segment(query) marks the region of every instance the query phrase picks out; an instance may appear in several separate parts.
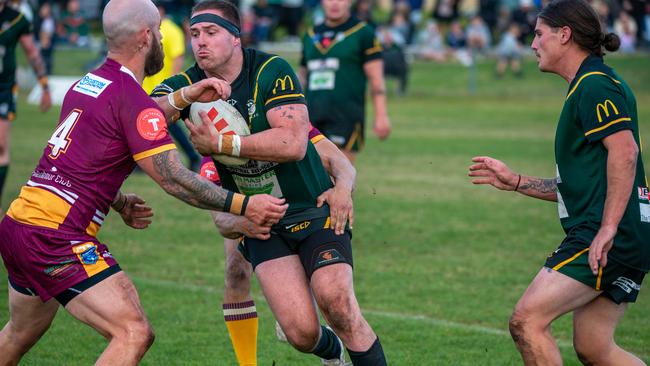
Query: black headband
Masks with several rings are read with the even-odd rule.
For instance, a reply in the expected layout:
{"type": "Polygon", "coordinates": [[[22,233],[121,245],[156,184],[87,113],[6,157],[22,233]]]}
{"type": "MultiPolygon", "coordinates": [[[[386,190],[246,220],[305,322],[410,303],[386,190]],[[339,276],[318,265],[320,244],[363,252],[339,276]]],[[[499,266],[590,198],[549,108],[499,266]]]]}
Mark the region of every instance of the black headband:
{"type": "Polygon", "coordinates": [[[226,19],[222,17],[215,14],[209,13],[202,13],[191,18],[190,22],[190,26],[203,22],[213,23],[218,25],[225,29],[229,32],[236,37],[240,37],[240,31],[239,27],[234,24],[226,19]]]}

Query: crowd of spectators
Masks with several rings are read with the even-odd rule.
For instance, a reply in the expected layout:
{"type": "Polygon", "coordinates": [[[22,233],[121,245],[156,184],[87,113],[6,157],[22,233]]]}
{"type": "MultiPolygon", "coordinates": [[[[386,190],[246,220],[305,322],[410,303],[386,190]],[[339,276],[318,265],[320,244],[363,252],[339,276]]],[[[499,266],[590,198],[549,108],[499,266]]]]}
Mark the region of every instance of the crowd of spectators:
{"type": "MultiPolygon", "coordinates": [[[[477,57],[492,57],[497,59],[496,76],[503,76],[509,66],[515,76],[521,76],[520,58],[526,53],[533,36],[537,12],[547,0],[355,0],[352,14],[376,28],[378,36],[384,46],[388,74],[397,76],[400,82],[400,91],[406,90],[409,59],[417,59],[441,62],[456,60],[470,66],[477,57]]],[[[49,72],[52,66],[52,54],[55,46],[86,47],[90,46],[89,19],[98,17],[108,0],[9,0],[32,19],[36,36],[49,72]],[[85,14],[89,9],[96,10],[92,15],[85,14]]],[[[297,42],[306,27],[324,21],[318,0],[232,0],[240,7],[242,16],[242,36],[245,45],[252,45],[264,42],[284,41],[297,42]]],[[[618,34],[621,39],[621,52],[629,53],[650,45],[650,3],[644,0],[589,0],[600,16],[605,29],[618,34]]],[[[172,19],[188,31],[188,15],[195,0],[156,0],[155,3],[167,3],[172,19]]]]}

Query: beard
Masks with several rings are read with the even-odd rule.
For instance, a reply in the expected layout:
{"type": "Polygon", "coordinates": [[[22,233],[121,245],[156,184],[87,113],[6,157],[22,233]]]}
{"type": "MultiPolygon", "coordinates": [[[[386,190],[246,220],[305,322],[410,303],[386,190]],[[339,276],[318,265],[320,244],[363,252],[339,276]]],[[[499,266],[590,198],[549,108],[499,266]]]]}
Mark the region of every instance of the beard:
{"type": "Polygon", "coordinates": [[[145,62],[144,69],[145,76],[152,76],[158,73],[163,68],[164,64],[164,54],[161,42],[155,42],[153,47],[148,51],[145,62]]]}

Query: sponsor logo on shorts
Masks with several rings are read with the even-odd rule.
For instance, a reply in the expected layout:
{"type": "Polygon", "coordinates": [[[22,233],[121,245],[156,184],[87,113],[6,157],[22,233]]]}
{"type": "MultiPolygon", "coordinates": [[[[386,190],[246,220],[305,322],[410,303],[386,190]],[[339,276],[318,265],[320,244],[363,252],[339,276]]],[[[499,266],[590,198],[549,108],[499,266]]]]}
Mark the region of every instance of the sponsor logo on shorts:
{"type": "Polygon", "coordinates": [[[98,76],[91,73],[88,73],[74,86],[73,91],[74,91],[96,98],[100,96],[103,92],[112,82],[112,81],[103,78],[98,76]]]}
{"type": "Polygon", "coordinates": [[[142,111],[141,111],[137,118],[137,129],[140,136],[147,140],[153,141],[154,140],[159,140],[167,135],[166,121],[161,111],[155,108],[148,108],[142,111]]]}
{"type": "Polygon", "coordinates": [[[330,250],[321,251],[318,256],[318,260],[316,265],[319,266],[336,261],[338,261],[342,259],[343,258],[340,254],[336,249],[328,249],[330,250]]]}
{"type": "Polygon", "coordinates": [[[293,233],[306,229],[311,223],[311,221],[303,221],[305,222],[293,224],[285,226],[285,229],[289,230],[293,233]]]}
{"type": "Polygon", "coordinates": [[[633,290],[640,291],[640,285],[635,283],[635,282],[630,279],[621,276],[616,279],[612,284],[612,285],[617,286],[627,293],[631,293],[633,290]]]}
{"type": "Polygon", "coordinates": [[[99,256],[96,250],[97,249],[95,246],[91,246],[85,250],[81,253],[79,253],[79,256],[83,264],[88,265],[94,264],[98,261],[99,257],[99,256]]]}
{"type": "Polygon", "coordinates": [[[44,272],[47,275],[53,278],[55,278],[61,281],[73,275],[78,271],[75,270],[71,272],[70,270],[74,269],[74,265],[76,261],[75,259],[64,259],[57,263],[53,263],[53,265],[45,269],[44,272]]]}

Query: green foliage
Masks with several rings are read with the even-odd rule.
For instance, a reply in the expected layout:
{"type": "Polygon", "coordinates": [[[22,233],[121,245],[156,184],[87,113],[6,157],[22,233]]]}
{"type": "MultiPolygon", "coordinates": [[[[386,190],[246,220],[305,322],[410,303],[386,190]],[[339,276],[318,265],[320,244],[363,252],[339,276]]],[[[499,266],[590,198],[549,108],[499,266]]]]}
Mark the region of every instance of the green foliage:
{"type": "MultiPolygon", "coordinates": [[[[526,62],[523,80],[508,76],[501,80],[493,79],[494,63],[480,63],[476,93],[468,93],[468,70],[459,65],[414,64],[408,97],[389,96],[389,110],[395,131],[386,142],[377,141],[368,127],[367,146],[357,161],[358,179],[355,197],[355,289],[368,320],[380,336],[391,365],[517,365],[522,363],[508,334],[507,323],[512,308],[549,253],[554,250],[563,237],[554,204],[528,199],[515,194],[472,185],[466,171],[473,155],[491,155],[504,160],[514,169],[541,176],[554,176],[553,135],[568,85],[557,76],[539,74],[534,63],[526,62]]],[[[113,212],[99,235],[137,285],[144,307],[158,337],[142,363],[146,365],[214,365],[235,364],[221,310],[224,259],[221,241],[207,214],[170,198],[145,175],[133,174],[123,188],[141,195],[156,209],[155,223],[147,231],[128,230],[113,212]]],[[[24,365],[91,365],[107,343],[102,337],[61,310],[50,330],[24,358],[24,365]]],[[[4,194],[5,209],[29,175],[55,125],[56,111],[43,115],[21,100],[13,131],[12,166],[4,194]]],[[[318,364],[313,356],[300,354],[274,338],[273,318],[256,284],[253,292],[260,316],[259,365],[293,365],[318,364]]],[[[620,345],[650,361],[650,292],[646,288],[624,318],[616,335],[620,345]]],[[[647,57],[609,59],[636,92],[644,141],[650,141],[650,80],[647,57]]],[[[571,318],[566,315],[553,325],[567,366],[579,364],[571,348],[571,318]]],[[[0,292],[0,324],[7,320],[5,284],[0,292]]],[[[650,154],[643,152],[647,169],[650,154]]],[[[395,90],[393,81],[389,81],[389,90],[395,90]]]]}

